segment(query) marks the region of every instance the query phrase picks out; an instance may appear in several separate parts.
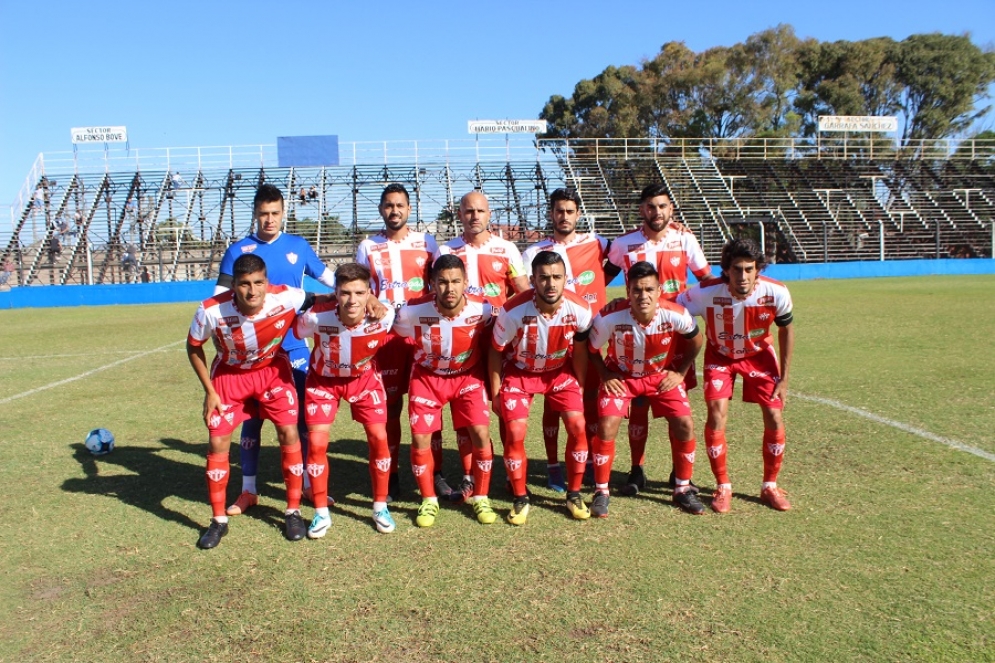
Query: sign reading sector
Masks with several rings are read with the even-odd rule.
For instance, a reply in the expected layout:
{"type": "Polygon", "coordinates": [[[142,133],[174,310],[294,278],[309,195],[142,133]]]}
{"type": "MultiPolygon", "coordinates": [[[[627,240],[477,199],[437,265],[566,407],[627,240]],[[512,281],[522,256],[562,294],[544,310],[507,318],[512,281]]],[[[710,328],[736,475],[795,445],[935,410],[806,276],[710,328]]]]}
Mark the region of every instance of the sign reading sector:
{"type": "Polygon", "coordinates": [[[898,121],[896,116],[819,116],[818,131],[880,132],[895,132],[898,128],[898,121]]]}
{"type": "Polygon", "coordinates": [[[534,134],[547,132],[547,121],[543,120],[472,120],[468,122],[468,133],[475,134],[520,133],[529,133],[534,134]]]}
{"type": "Polygon", "coordinates": [[[109,127],[80,127],[71,129],[72,141],[75,144],[81,143],[120,142],[128,142],[126,126],[111,126],[109,127]]]}

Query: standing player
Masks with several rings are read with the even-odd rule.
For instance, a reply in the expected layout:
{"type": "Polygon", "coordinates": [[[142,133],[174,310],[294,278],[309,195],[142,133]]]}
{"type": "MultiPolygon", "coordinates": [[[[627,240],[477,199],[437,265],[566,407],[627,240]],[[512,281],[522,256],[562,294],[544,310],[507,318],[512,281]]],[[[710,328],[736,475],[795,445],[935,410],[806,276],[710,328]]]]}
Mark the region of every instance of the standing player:
{"type": "MultiPolygon", "coordinates": [[[[412,230],[407,225],[411,209],[408,191],[401,183],[391,183],[382,191],[378,210],[384,222],[384,231],[359,243],[355,262],[368,268],[371,274],[370,283],[374,295],[387,306],[396,309],[405,303],[426,293],[432,259],[438,247],[434,238],[430,235],[412,230]]],[[[392,331],[385,344],[378,349],[376,360],[382,376],[387,398],[387,438],[391,459],[389,495],[396,497],[398,493],[398,458],[401,439],[401,415],[404,395],[407,391],[413,351],[413,346],[392,331]]],[[[436,468],[441,470],[441,431],[432,442],[436,468]]],[[[439,471],[435,478],[437,492],[447,497],[452,491],[439,471]]]]}
{"type": "MultiPolygon", "coordinates": [[[[609,250],[608,260],[626,273],[637,262],[646,261],[654,265],[659,275],[662,300],[673,301],[686,288],[689,270],[700,280],[711,277],[710,267],[694,235],[675,220],[673,198],[664,183],[653,183],[644,188],[640,196],[639,214],[643,222],[640,228],[614,240],[609,250]]],[[[642,399],[636,399],[629,421],[629,437],[632,465],[630,474],[621,489],[622,494],[635,495],[645,487],[645,449],[648,430],[648,409],[642,399]]],[[[675,365],[682,361],[685,350],[685,343],[678,336],[671,360],[675,365]]],[[[685,387],[692,390],[697,384],[693,368],[686,374],[685,387]]]]}
{"type": "Polygon", "coordinates": [[[507,520],[514,525],[525,524],[531,506],[526,485],[527,461],[524,442],[533,395],[542,393],[554,411],[561,413],[568,433],[566,452],[567,478],[567,507],[573,517],[582,520],[589,518],[591,513],[581,498],[580,490],[588,449],[585,433],[581,385],[587,374],[587,353],[581,350],[572,353],[572,369],[567,363],[572,345],[586,340],[593,316],[589,305],[579,295],[565,290],[567,275],[563,258],[556,252],[542,251],[533,259],[531,281],[533,288],[511,298],[497,311],[488,364],[489,383],[495,411],[506,423],[504,459],[515,499],[507,520]],[[503,366],[503,355],[507,347],[513,348],[507,363],[503,366]]]}
{"type": "Polygon", "coordinates": [[[721,278],[706,280],[682,294],[677,301],[706,322],[708,340],[704,360],[705,397],[708,408],[705,437],[711,467],[718,484],[711,505],[714,512],[723,513],[730,511],[732,491],[726,465],[727,449],[725,434],[729,403],[737,374],[743,378],[743,401],[758,403],[763,416],[764,428],[762,452],[764,469],[760,497],[762,502],[776,510],[785,511],[791,509],[785,493],[776,483],[783,459],[785,434],[782,412],[786,399],[794,342],[793,309],[790,294],[784,285],[760,274],[766,266],[766,257],[754,240],[738,239],[726,243],[721,254],[721,278]],[[772,324],[777,326],[780,363],[770,342],[769,330],[772,324]]]}
{"type": "Polygon", "coordinates": [[[489,435],[489,406],[483,376],[484,365],[480,358],[485,348],[480,341],[491,319],[491,306],[485,302],[469,300],[464,294],[466,270],[462,261],[454,255],[442,255],[432,266],[433,294],[414,300],[399,310],[393,328],[400,335],[413,341],[416,347],[409,389],[409,411],[412,435],[411,460],[413,472],[423,499],[415,521],[419,527],[428,527],[434,524],[439,508],[433,483],[434,461],[430,446],[432,433],[441,429],[443,405],[450,404],[454,427],[468,429],[472,447],[472,480],[474,488],[470,500],[479,523],[490,524],[497,520],[488,498],[493,460],[493,451],[489,435]]]}
{"type": "Polygon", "coordinates": [[[394,308],[389,308],[384,319],[376,320],[367,315],[367,300],[370,296],[370,271],[357,263],[344,263],[336,269],[336,297],[327,303],[318,304],[297,318],[293,332],[301,339],[312,337],[314,342],[306,385],[305,408],[310,440],[306,469],[311,478],[316,513],[308,529],[308,538],[323,538],[331,524],[327,496],[329,468],[327,455],[330,427],[334,421],[341,398],[350,402],[352,419],[364,426],[369,448],[369,468],[373,491],[373,520],[379,533],[390,533],[396,528],[387,506],[389,471],[391,463],[386,431],[386,396],[380,374],[373,360],[374,355],[383,346],[394,318],[394,308]]]}
{"type": "MultiPolygon", "coordinates": [[[[575,293],[586,301],[595,315],[606,303],[606,285],[608,280],[618,274],[619,268],[606,261],[610,242],[595,233],[581,234],[576,231],[580,215],[580,197],[574,189],[556,189],[549,197],[549,213],[553,235],[532,245],[523,252],[525,268],[531,278],[531,264],[536,255],[544,251],[553,251],[562,257],[566,271],[566,290],[575,293]]],[[[566,487],[559,462],[558,451],[559,414],[547,400],[543,407],[542,425],[547,458],[547,485],[556,492],[564,492],[566,487]]],[[[583,402],[588,441],[596,435],[597,419],[596,400],[588,399],[583,402]]],[[[584,390],[593,393],[599,388],[599,377],[595,371],[588,371],[584,390]]]]}
{"type": "MultiPolygon", "coordinates": [[[[259,256],[266,263],[269,280],[273,284],[302,288],[305,273],[328,287],[334,287],[334,276],[332,270],[328,269],[303,237],[283,232],[284,197],[279,188],[269,184],[261,184],[254,195],[253,215],[256,225],[255,232],[229,246],[221,261],[215,291],[216,296],[233,286],[233,264],[239,256],[250,254],[259,256]]],[[[251,418],[242,427],[240,457],[242,473],[242,492],[236,500],[227,510],[227,516],[239,515],[258,503],[258,491],[256,481],[263,419],[251,418]]],[[[299,402],[303,401],[307,364],[310,352],[305,343],[291,334],[284,334],[284,347],[290,359],[299,402]]],[[[306,456],[308,435],[303,411],[301,411],[298,426],[299,437],[306,456]]],[[[305,476],[305,493],[309,483],[305,476]]]]}
{"type": "Polygon", "coordinates": [[[199,539],[198,546],[205,549],[215,548],[228,531],[225,498],[230,467],[228,453],[233,430],[251,415],[272,420],[277,429],[287,496],[285,535],[291,542],[304,538],[306,524],[299,512],[302,489],[303,461],[297,426],[299,408],[290,361],[280,342],[291,330],[297,311],[306,304],[303,290],[268,284],[265,262],[257,255],[244,255],[235,261],[232,268],[233,288],[204,301],[197,310],[186,339],[188,358],[205,391],[203,417],[209,431],[209,448],[206,472],[213,517],[208,529],[199,539]],[[209,371],[203,345],[209,338],[213,340],[217,353],[209,371]]]}
{"type": "Polygon", "coordinates": [[[615,438],[622,419],[628,413],[631,400],[638,396],[647,396],[655,417],[663,416],[667,418],[675,475],[674,502],[685,511],[697,515],[704,513],[704,508],[697,496],[697,489],[691,483],[696,444],[689,401],[684,386],[684,376],[701,348],[703,341],[693,317],[682,307],[660,298],[660,281],[656,269],[649,262],[638,262],[627,273],[628,302],[605,308],[594,320],[589,341],[591,361],[603,380],[598,394],[599,430],[592,446],[596,491],[591,510],[597,517],[607,517],[609,499],[608,484],[615,453],[615,438]],[[684,354],[679,364],[674,364],[671,355],[678,337],[686,339],[684,354]],[[601,357],[600,348],[608,345],[607,362],[601,357]]]}
{"type": "MultiPolygon", "coordinates": [[[[475,191],[465,194],[460,201],[458,215],[463,231],[462,235],[453,239],[438,248],[435,257],[448,254],[458,256],[465,266],[467,279],[465,293],[469,300],[487,302],[495,309],[503,305],[511,294],[523,292],[530,287],[524,271],[521,254],[515,244],[491,233],[489,229],[491,214],[488,200],[482,192],[475,191]]],[[[473,494],[472,476],[470,472],[470,439],[467,432],[456,427],[457,441],[463,463],[464,476],[457,494],[467,497],[473,494]]],[[[485,352],[490,342],[490,327],[482,344],[485,352]]]]}

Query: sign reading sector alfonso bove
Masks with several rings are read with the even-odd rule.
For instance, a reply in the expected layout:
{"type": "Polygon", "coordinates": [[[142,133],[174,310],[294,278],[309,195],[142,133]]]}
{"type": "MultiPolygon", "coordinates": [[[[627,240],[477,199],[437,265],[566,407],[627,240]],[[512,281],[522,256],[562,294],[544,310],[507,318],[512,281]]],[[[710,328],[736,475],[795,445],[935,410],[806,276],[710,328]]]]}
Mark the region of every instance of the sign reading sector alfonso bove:
{"type": "Polygon", "coordinates": [[[103,126],[101,127],[79,127],[71,129],[72,144],[91,143],[128,142],[127,131],[126,126],[103,126]]]}

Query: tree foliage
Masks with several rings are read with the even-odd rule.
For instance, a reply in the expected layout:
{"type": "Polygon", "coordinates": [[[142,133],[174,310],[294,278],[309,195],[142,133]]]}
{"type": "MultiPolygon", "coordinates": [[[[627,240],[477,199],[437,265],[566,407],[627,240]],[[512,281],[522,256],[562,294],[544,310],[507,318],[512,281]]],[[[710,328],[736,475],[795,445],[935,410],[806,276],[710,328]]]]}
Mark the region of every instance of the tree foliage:
{"type": "Polygon", "coordinates": [[[817,131],[818,115],[898,115],[904,141],[960,135],[988,111],[988,88],[995,79],[995,52],[982,50],[966,36],[935,34],[914,35],[898,43],[887,36],[858,41],[821,42],[798,38],[790,25],[781,25],[751,35],[744,43],[694,52],[682,42],[666,42],[656,56],[636,66],[609,66],[594,78],[578,81],[571,96],[552,95],[539,115],[551,126],[545,137],[584,138],[704,138],[810,136],[817,131]]]}

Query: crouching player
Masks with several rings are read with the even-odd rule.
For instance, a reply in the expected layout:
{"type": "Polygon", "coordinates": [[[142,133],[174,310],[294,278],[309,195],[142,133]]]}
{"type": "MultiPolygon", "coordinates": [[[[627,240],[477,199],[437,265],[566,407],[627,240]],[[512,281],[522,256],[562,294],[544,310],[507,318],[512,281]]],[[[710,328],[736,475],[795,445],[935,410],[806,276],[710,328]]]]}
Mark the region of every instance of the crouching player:
{"type": "Polygon", "coordinates": [[[525,524],[531,506],[526,485],[527,463],[525,440],[530,408],[535,394],[543,394],[548,405],[562,415],[568,436],[566,449],[567,489],[567,507],[573,517],[582,520],[590,518],[590,513],[581,496],[580,489],[588,453],[581,386],[587,375],[587,352],[572,352],[572,371],[566,362],[573,342],[582,343],[587,339],[593,315],[587,302],[573,292],[565,292],[566,272],[563,258],[553,251],[542,251],[532,260],[530,281],[533,287],[511,298],[497,311],[492,344],[489,349],[488,372],[495,412],[504,420],[507,430],[504,453],[505,464],[514,496],[513,506],[507,520],[514,525],[525,524]],[[512,347],[512,355],[507,363],[503,363],[503,353],[508,346],[512,347]]]}
{"type": "Polygon", "coordinates": [[[387,506],[387,498],[391,461],[386,432],[387,413],[386,396],[380,373],[375,367],[373,357],[385,341],[394,317],[394,309],[388,308],[385,316],[379,320],[367,316],[367,304],[371,295],[369,269],[354,262],[339,265],[335,272],[337,286],[335,299],[316,305],[297,319],[293,332],[301,339],[314,338],[305,391],[305,413],[310,439],[306,469],[311,481],[316,512],[307,532],[308,538],[323,538],[331,524],[328,506],[328,479],[329,471],[327,453],[331,425],[334,421],[341,398],[350,403],[352,419],[364,426],[369,447],[369,469],[372,482],[374,524],[380,533],[390,533],[396,528],[387,506]]]}
{"type": "Polygon", "coordinates": [[[478,521],[483,524],[491,524],[497,519],[488,497],[493,461],[493,451],[488,431],[490,410],[483,378],[484,366],[480,356],[487,349],[479,342],[492,317],[490,303],[467,300],[464,294],[467,279],[466,269],[460,257],[447,253],[436,258],[431,271],[433,293],[412,301],[398,310],[393,329],[399,335],[412,340],[416,347],[409,389],[409,411],[412,435],[411,458],[412,469],[423,499],[416,518],[418,527],[433,526],[439,510],[438,499],[434,486],[434,462],[430,444],[432,434],[442,428],[442,407],[450,403],[454,428],[468,428],[472,445],[473,494],[469,499],[478,521]]]}
{"type": "Polygon", "coordinates": [[[209,434],[206,474],[213,517],[208,529],[199,539],[198,546],[205,549],[215,548],[228,530],[225,499],[230,468],[229,449],[233,431],[244,421],[253,417],[268,419],[276,426],[287,493],[285,537],[293,542],[305,537],[306,524],[299,512],[304,469],[297,427],[299,405],[289,359],[280,342],[291,331],[297,311],[304,307],[306,296],[302,289],[269,285],[265,262],[256,255],[246,254],[235,260],[233,268],[233,288],[204,301],[197,310],[188,333],[187,346],[188,358],[205,392],[203,415],[209,434]],[[203,345],[209,338],[213,339],[217,354],[209,371],[203,345]]]}
{"type": "Polygon", "coordinates": [[[707,280],[681,294],[677,301],[695,315],[704,317],[708,337],[704,363],[705,396],[708,412],[705,432],[706,450],[718,485],[711,504],[713,511],[724,513],[730,511],[732,491],[726,464],[727,448],[725,433],[729,404],[737,374],[743,378],[743,401],[757,403],[763,415],[763,479],[760,496],[762,502],[775,510],[785,511],[791,508],[785,493],[776,483],[783,459],[785,435],[782,413],[788,390],[788,380],[794,345],[793,308],[789,291],[783,284],[759,275],[766,266],[766,257],[754,240],[738,239],[725,244],[721,256],[722,277],[707,280]],[[777,326],[780,363],[770,342],[769,330],[772,324],[777,326]]]}
{"type": "Polygon", "coordinates": [[[705,511],[691,482],[696,445],[689,401],[683,383],[685,375],[702,347],[703,340],[693,317],[682,307],[662,299],[658,272],[649,262],[637,262],[627,272],[627,292],[629,301],[607,306],[594,320],[589,340],[590,360],[603,381],[598,396],[599,423],[597,436],[592,443],[596,491],[591,508],[592,515],[607,518],[609,501],[608,485],[615,454],[615,440],[622,418],[628,411],[632,399],[638,396],[647,396],[654,417],[665,417],[668,422],[675,476],[674,503],[687,512],[698,515],[705,511]],[[687,340],[686,350],[678,365],[667,366],[678,335],[687,340]],[[607,364],[599,350],[607,344],[607,364]]]}

